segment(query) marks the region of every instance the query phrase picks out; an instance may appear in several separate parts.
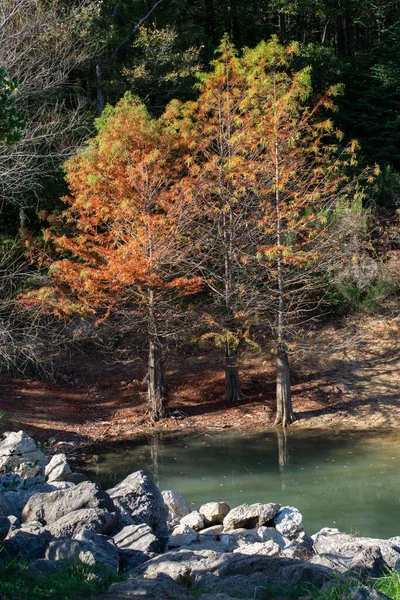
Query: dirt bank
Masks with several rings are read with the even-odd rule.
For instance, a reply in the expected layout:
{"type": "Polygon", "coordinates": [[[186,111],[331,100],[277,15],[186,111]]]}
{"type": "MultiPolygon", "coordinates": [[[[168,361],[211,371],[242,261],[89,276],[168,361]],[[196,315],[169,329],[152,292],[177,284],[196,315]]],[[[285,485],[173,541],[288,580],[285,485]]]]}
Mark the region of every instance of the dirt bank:
{"type": "MultiPolygon", "coordinates": [[[[243,355],[241,363],[242,382],[246,397],[239,405],[227,405],[223,400],[224,383],[219,354],[213,352],[201,354],[195,349],[183,359],[171,359],[168,374],[170,389],[170,407],[180,419],[172,417],[155,424],[151,422],[146,411],[146,398],[141,382],[143,371],[140,365],[128,368],[122,365],[105,366],[89,356],[81,356],[70,370],[77,376],[64,385],[47,384],[33,379],[0,379],[0,411],[4,413],[3,428],[24,429],[38,439],[70,440],[80,444],[119,439],[159,430],[221,429],[225,428],[254,429],[272,426],[274,418],[274,361],[271,355],[243,355]]],[[[400,318],[375,319],[367,317],[338,328],[327,326],[310,337],[308,348],[293,364],[293,403],[297,418],[294,428],[372,429],[395,428],[400,425],[400,318]]]]}

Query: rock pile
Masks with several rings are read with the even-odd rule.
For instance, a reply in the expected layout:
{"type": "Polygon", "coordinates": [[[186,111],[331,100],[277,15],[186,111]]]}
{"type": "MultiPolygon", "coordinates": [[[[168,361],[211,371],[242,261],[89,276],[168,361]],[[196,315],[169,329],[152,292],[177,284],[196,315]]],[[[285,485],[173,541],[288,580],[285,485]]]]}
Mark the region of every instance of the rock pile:
{"type": "MultiPolygon", "coordinates": [[[[33,440],[22,431],[3,435],[0,448],[0,537],[3,546],[2,555],[8,559],[18,557],[30,560],[35,572],[61,568],[64,562],[81,562],[115,572],[127,572],[127,581],[113,585],[103,598],[141,598],[147,595],[157,599],[192,600],[224,600],[229,597],[262,599],[270,596],[271,586],[277,586],[283,595],[288,585],[309,582],[319,587],[344,574],[361,577],[378,575],[388,568],[400,570],[400,538],[385,540],[360,538],[327,528],[310,537],[303,530],[302,516],[296,508],[272,503],[245,504],[231,509],[225,502],[208,502],[192,512],[178,493],[169,490],[161,493],[152,480],[141,471],[131,474],[112,489],[105,491],[71,470],[65,455],[56,455],[49,459],[37,447],[33,440]]],[[[356,588],[353,600],[382,597],[367,588],[356,588]]]]}

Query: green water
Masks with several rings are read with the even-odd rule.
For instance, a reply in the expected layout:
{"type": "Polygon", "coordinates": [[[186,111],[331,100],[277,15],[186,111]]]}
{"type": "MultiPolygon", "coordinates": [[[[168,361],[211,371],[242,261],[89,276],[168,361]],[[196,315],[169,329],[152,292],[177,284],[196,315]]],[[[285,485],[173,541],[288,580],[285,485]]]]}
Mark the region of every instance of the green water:
{"type": "Polygon", "coordinates": [[[131,472],[142,469],[153,478],[161,490],[172,489],[181,493],[193,509],[206,501],[224,500],[232,507],[243,503],[272,502],[295,506],[302,512],[306,531],[311,535],[323,527],[336,527],[343,531],[369,536],[387,538],[400,534],[400,436],[365,433],[333,436],[327,433],[292,431],[284,438],[282,433],[273,432],[252,434],[223,432],[174,437],[168,436],[110,445],[96,448],[91,455],[81,457],[80,469],[105,488],[113,486],[131,472]]]}

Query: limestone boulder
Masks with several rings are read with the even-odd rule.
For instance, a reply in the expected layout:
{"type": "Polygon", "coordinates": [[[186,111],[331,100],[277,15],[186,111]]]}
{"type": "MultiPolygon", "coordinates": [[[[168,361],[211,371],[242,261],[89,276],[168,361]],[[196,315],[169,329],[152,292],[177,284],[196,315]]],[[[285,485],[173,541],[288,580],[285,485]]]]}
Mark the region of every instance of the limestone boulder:
{"type": "Polygon", "coordinates": [[[45,556],[47,560],[63,561],[68,563],[77,564],[82,563],[92,567],[99,567],[114,573],[118,572],[119,566],[119,551],[112,539],[106,536],[100,535],[86,529],[82,529],[73,539],[56,540],[50,543],[45,556]]]}
{"type": "Polygon", "coordinates": [[[33,477],[43,472],[44,468],[47,463],[47,458],[37,447],[32,438],[22,431],[17,432],[9,432],[4,434],[4,438],[0,443],[0,471],[12,471],[20,475],[24,478],[29,477],[33,477]]]}
{"type": "Polygon", "coordinates": [[[253,555],[274,556],[278,556],[280,553],[280,546],[271,540],[266,542],[258,542],[251,544],[247,544],[233,550],[233,553],[238,553],[246,555],[253,555]]]}
{"type": "Polygon", "coordinates": [[[186,525],[180,524],[174,529],[169,537],[167,545],[169,549],[173,548],[177,548],[185,546],[189,546],[199,540],[199,533],[192,528],[186,525]]]}
{"type": "Polygon", "coordinates": [[[65,454],[56,454],[51,458],[50,462],[46,465],[45,470],[45,476],[48,483],[59,481],[67,481],[71,480],[72,476],[72,471],[65,454]]]}
{"type": "Polygon", "coordinates": [[[361,551],[371,547],[375,548],[378,547],[385,562],[391,569],[400,569],[400,547],[393,543],[387,540],[375,538],[359,537],[348,534],[342,533],[337,529],[329,528],[324,528],[312,536],[314,551],[316,555],[311,559],[314,564],[322,564],[337,565],[331,567],[343,571],[349,568],[354,556],[361,551]]]}
{"type": "Polygon", "coordinates": [[[142,471],[137,471],[127,477],[115,487],[108,490],[108,493],[116,505],[120,509],[123,525],[130,525],[144,523],[150,526],[157,537],[165,539],[168,537],[166,523],[168,510],[161,493],[152,480],[142,471]]]}
{"type": "Polygon", "coordinates": [[[349,566],[349,569],[353,574],[358,576],[363,579],[370,578],[379,578],[388,570],[388,566],[383,558],[379,546],[371,546],[363,549],[353,556],[349,566]]]}
{"type": "Polygon", "coordinates": [[[152,558],[153,558],[157,555],[153,553],[146,553],[141,551],[124,549],[119,549],[120,563],[120,571],[125,573],[131,571],[135,569],[152,558]]]}
{"type": "Polygon", "coordinates": [[[281,509],[275,516],[273,520],[274,525],[277,531],[286,537],[292,537],[299,533],[299,532],[303,530],[303,526],[302,515],[296,508],[287,506],[281,509]]]}
{"type": "Polygon", "coordinates": [[[256,534],[259,541],[263,542],[272,541],[277,544],[282,551],[289,544],[289,540],[286,538],[273,527],[262,526],[257,529],[256,534]]]}
{"type": "Polygon", "coordinates": [[[11,559],[15,558],[31,560],[44,558],[46,550],[52,539],[51,535],[45,528],[34,526],[31,528],[19,529],[9,532],[8,536],[2,543],[3,551],[7,558],[11,559]]]}
{"type": "Polygon", "coordinates": [[[214,525],[206,528],[198,532],[201,537],[206,537],[210,536],[214,538],[219,538],[223,532],[223,525],[221,524],[219,525],[214,525]]]}
{"type": "Polygon", "coordinates": [[[200,531],[200,530],[204,529],[204,522],[203,518],[199,512],[197,511],[193,511],[181,519],[180,523],[182,526],[186,526],[190,527],[196,531],[200,531]]]}
{"type": "Polygon", "coordinates": [[[161,491],[164,502],[168,509],[169,513],[177,516],[178,517],[183,517],[190,513],[190,510],[186,502],[182,496],[177,492],[170,490],[161,491]]]}
{"type": "Polygon", "coordinates": [[[225,518],[230,511],[230,508],[228,504],[224,502],[209,502],[201,506],[198,511],[203,519],[205,527],[222,524],[225,518]]]}
{"type": "Polygon", "coordinates": [[[48,529],[54,538],[69,537],[73,537],[84,528],[96,533],[103,534],[107,534],[111,532],[116,528],[117,522],[117,514],[98,508],[84,508],[76,510],[65,515],[56,521],[47,526],[48,529]]]}
{"type": "Polygon", "coordinates": [[[195,597],[182,585],[180,585],[166,574],[160,574],[153,579],[148,579],[144,577],[137,576],[122,582],[114,584],[110,587],[109,591],[101,596],[101,600],[114,600],[117,598],[120,600],[141,600],[144,598],[150,598],[153,600],[194,600],[195,597]]]}
{"type": "Polygon", "coordinates": [[[265,525],[272,521],[277,514],[281,507],[279,504],[270,503],[268,504],[262,504],[258,503],[253,505],[244,504],[232,509],[225,517],[223,521],[224,530],[229,530],[241,528],[251,529],[265,525]]]}
{"type": "Polygon", "coordinates": [[[102,490],[98,485],[90,482],[83,482],[68,488],[48,493],[39,493],[30,497],[22,511],[22,521],[39,521],[44,524],[49,524],[54,523],[66,515],[77,510],[87,508],[102,509],[108,512],[116,512],[116,508],[113,502],[107,493],[102,490]]]}
{"type": "Polygon", "coordinates": [[[114,543],[119,549],[140,551],[147,554],[150,553],[159,553],[161,550],[159,539],[154,534],[151,528],[145,524],[140,524],[138,525],[133,525],[125,526],[120,532],[113,536],[114,543]]]}

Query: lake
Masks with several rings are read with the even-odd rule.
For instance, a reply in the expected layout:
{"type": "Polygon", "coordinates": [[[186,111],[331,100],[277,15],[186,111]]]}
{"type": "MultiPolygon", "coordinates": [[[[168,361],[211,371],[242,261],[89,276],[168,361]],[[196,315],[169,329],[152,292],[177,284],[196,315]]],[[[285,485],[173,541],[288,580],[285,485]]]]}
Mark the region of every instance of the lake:
{"type": "Polygon", "coordinates": [[[367,536],[388,538],[400,534],[400,436],[387,433],[346,433],[335,435],[328,431],[323,432],[292,430],[285,435],[280,431],[257,433],[220,431],[176,436],[158,434],[152,438],[99,446],[79,458],[79,469],[106,489],[113,486],[130,473],[140,468],[152,477],[161,490],[170,489],[180,492],[193,509],[208,501],[225,500],[232,508],[240,504],[260,502],[275,502],[296,507],[302,512],[306,532],[311,535],[323,527],[336,527],[343,531],[367,536]]]}

